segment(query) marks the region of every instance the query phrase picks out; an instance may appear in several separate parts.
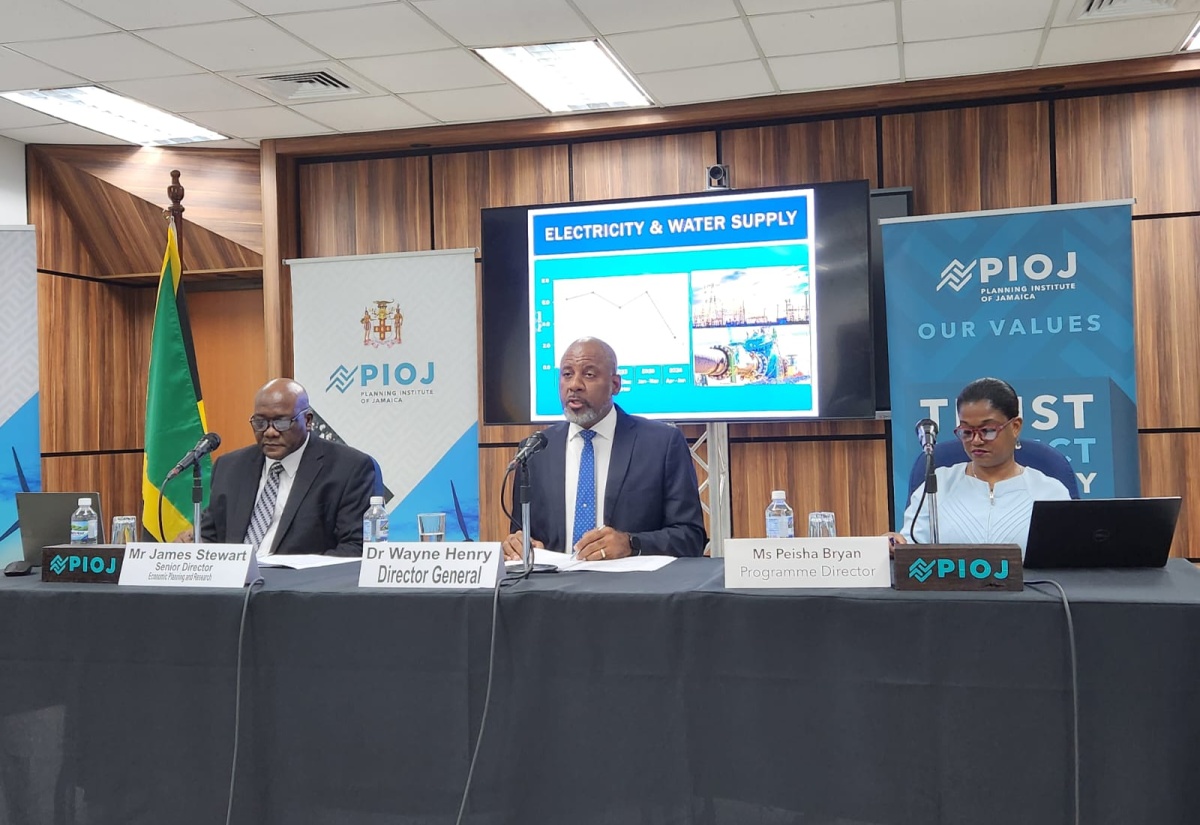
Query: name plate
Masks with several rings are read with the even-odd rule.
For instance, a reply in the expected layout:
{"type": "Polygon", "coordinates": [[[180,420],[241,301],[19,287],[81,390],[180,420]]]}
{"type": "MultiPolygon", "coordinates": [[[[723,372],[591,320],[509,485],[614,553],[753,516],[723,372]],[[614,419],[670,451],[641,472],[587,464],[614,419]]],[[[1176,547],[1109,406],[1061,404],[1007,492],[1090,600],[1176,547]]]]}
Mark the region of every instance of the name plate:
{"type": "Polygon", "coordinates": [[[895,586],[897,590],[960,591],[979,591],[994,590],[1023,591],[1023,567],[1020,547],[1015,544],[950,545],[944,544],[899,544],[895,546],[894,571],[895,586]]]}
{"type": "Polygon", "coordinates": [[[405,543],[365,543],[360,571],[359,588],[423,589],[456,589],[493,588],[503,567],[503,555],[501,543],[494,542],[435,543],[431,542],[405,543]]]}
{"type": "Polygon", "coordinates": [[[47,582],[100,583],[117,583],[122,569],[125,547],[121,545],[68,545],[49,545],[42,550],[41,580],[47,582]]]}
{"type": "Polygon", "coordinates": [[[860,537],[767,539],[727,539],[724,543],[726,588],[875,588],[891,586],[888,539],[882,536],[860,537]]]}
{"type": "Polygon", "coordinates": [[[130,543],[127,547],[119,581],[121,586],[187,587],[210,588],[240,588],[253,577],[257,578],[257,564],[251,544],[130,543]]]}

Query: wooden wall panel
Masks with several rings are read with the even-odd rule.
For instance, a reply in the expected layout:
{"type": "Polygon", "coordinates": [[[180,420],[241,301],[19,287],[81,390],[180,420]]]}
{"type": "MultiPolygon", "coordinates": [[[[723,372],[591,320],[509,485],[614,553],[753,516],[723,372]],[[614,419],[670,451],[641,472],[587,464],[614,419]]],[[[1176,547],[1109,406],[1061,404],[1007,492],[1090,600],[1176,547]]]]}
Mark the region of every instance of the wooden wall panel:
{"type": "Polygon", "coordinates": [[[583,201],[676,194],[703,191],[706,185],[706,167],[717,162],[715,132],[700,132],[687,134],[575,144],[572,150],[574,192],[572,200],[583,201]]]}
{"type": "Polygon", "coordinates": [[[878,181],[875,118],[866,117],[721,131],[721,158],[730,168],[731,183],[734,188],[741,189],[805,183],[867,179],[875,187],[878,181]]]}
{"type": "Polygon", "coordinates": [[[915,214],[933,214],[1050,204],[1049,103],[1035,102],[883,116],[883,187],[913,186],[915,214]]]}
{"type": "Polygon", "coordinates": [[[1183,501],[1172,547],[1172,556],[1200,557],[1200,548],[1192,543],[1191,528],[1193,524],[1200,525],[1200,487],[1197,482],[1200,465],[1200,432],[1181,433],[1144,433],[1139,436],[1141,467],[1141,491],[1144,496],[1181,496],[1183,501]]]}
{"type": "Polygon", "coordinates": [[[42,448],[47,453],[140,449],[143,441],[146,376],[155,290],[108,286],[94,281],[40,274],[38,286],[39,342],[42,448]]]}
{"type": "Polygon", "coordinates": [[[110,527],[112,515],[136,515],[140,526],[142,519],[141,483],[143,456],[141,450],[127,453],[112,453],[97,455],[54,456],[42,458],[42,489],[48,492],[85,492],[96,491],[100,493],[106,534],[110,527]]]}
{"type": "Polygon", "coordinates": [[[81,235],[75,231],[69,215],[58,200],[42,165],[34,154],[27,153],[27,183],[30,224],[36,226],[36,261],[39,269],[77,275],[99,275],[100,269],[88,250],[81,235]]]}
{"type": "Polygon", "coordinates": [[[438,155],[433,158],[435,246],[440,249],[479,247],[480,208],[565,202],[570,200],[570,163],[568,146],[556,145],[438,155]]]}
{"type": "Polygon", "coordinates": [[[300,254],[304,257],[316,257],[427,250],[432,247],[429,183],[430,161],[428,157],[403,157],[381,159],[304,164],[299,168],[300,224],[300,254]]]}
{"type": "Polygon", "coordinates": [[[1059,201],[1065,203],[1130,198],[1137,198],[1133,213],[1142,215],[1200,211],[1200,91],[1200,87],[1074,99],[1056,102],[1056,142],[1059,201]]]}
{"type": "Polygon", "coordinates": [[[1196,379],[1200,364],[1200,287],[1196,278],[1200,270],[1200,217],[1190,216],[1135,221],[1133,225],[1134,250],[1135,336],[1138,394],[1138,423],[1141,428],[1200,427],[1200,382],[1196,379]]]}
{"type": "Polygon", "coordinates": [[[878,535],[889,529],[887,491],[888,483],[886,442],[882,440],[856,440],[852,441],[831,441],[735,442],[730,445],[730,468],[734,537],[760,537],[765,535],[764,512],[773,489],[786,489],[788,502],[795,510],[797,535],[804,534],[808,512],[820,510],[836,513],[837,527],[840,535],[878,535]]]}

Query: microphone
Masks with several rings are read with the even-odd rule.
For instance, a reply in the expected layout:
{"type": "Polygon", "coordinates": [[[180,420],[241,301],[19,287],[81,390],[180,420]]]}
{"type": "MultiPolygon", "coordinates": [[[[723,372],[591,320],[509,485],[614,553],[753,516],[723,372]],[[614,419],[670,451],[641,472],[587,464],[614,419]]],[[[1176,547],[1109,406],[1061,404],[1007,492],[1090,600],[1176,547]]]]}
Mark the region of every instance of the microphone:
{"type": "Polygon", "coordinates": [[[511,470],[519,464],[523,464],[529,457],[543,449],[547,446],[548,442],[546,437],[542,431],[538,431],[533,434],[522,441],[519,449],[516,455],[508,465],[507,469],[511,470]]]}
{"type": "Polygon", "coordinates": [[[938,431],[938,424],[929,418],[924,418],[917,423],[916,430],[920,444],[924,452],[931,454],[936,443],[938,431]]]}
{"type": "Polygon", "coordinates": [[[199,462],[202,457],[208,454],[221,445],[221,437],[213,431],[205,434],[195,447],[182,458],[168,474],[164,480],[164,484],[176,477],[186,469],[199,462]]]}

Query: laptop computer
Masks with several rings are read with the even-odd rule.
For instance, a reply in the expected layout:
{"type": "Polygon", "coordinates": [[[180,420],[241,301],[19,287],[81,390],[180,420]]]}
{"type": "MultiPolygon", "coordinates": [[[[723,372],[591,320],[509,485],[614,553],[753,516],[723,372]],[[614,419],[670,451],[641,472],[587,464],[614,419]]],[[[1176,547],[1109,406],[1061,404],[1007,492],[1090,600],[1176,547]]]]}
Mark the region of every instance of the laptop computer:
{"type": "Polygon", "coordinates": [[[1034,502],[1024,562],[1025,568],[1136,567],[1163,567],[1168,559],[1181,502],[1179,497],[1091,499],[1034,502]]]}
{"type": "Polygon", "coordinates": [[[41,564],[43,546],[68,544],[70,540],[70,521],[80,498],[88,497],[92,498],[92,505],[99,518],[100,540],[103,544],[105,536],[104,521],[99,492],[17,492],[15,498],[25,561],[37,566],[41,564]]]}

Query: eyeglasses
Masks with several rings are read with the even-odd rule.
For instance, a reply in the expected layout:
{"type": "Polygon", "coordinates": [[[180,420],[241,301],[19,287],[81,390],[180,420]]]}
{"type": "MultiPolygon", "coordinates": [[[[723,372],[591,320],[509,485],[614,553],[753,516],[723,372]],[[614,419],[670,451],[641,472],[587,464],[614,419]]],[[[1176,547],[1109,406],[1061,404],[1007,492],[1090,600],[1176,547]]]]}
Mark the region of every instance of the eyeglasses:
{"type": "Polygon", "coordinates": [[[259,433],[265,432],[269,427],[274,429],[280,433],[284,433],[290,429],[295,421],[309,412],[307,408],[288,418],[283,417],[270,419],[257,415],[250,417],[249,422],[254,432],[259,433]]]}
{"type": "Polygon", "coordinates": [[[955,428],[953,432],[959,439],[965,442],[969,442],[974,441],[977,436],[986,442],[994,441],[1002,430],[1017,419],[1010,419],[997,427],[984,427],[976,428],[960,426],[955,428]]]}

